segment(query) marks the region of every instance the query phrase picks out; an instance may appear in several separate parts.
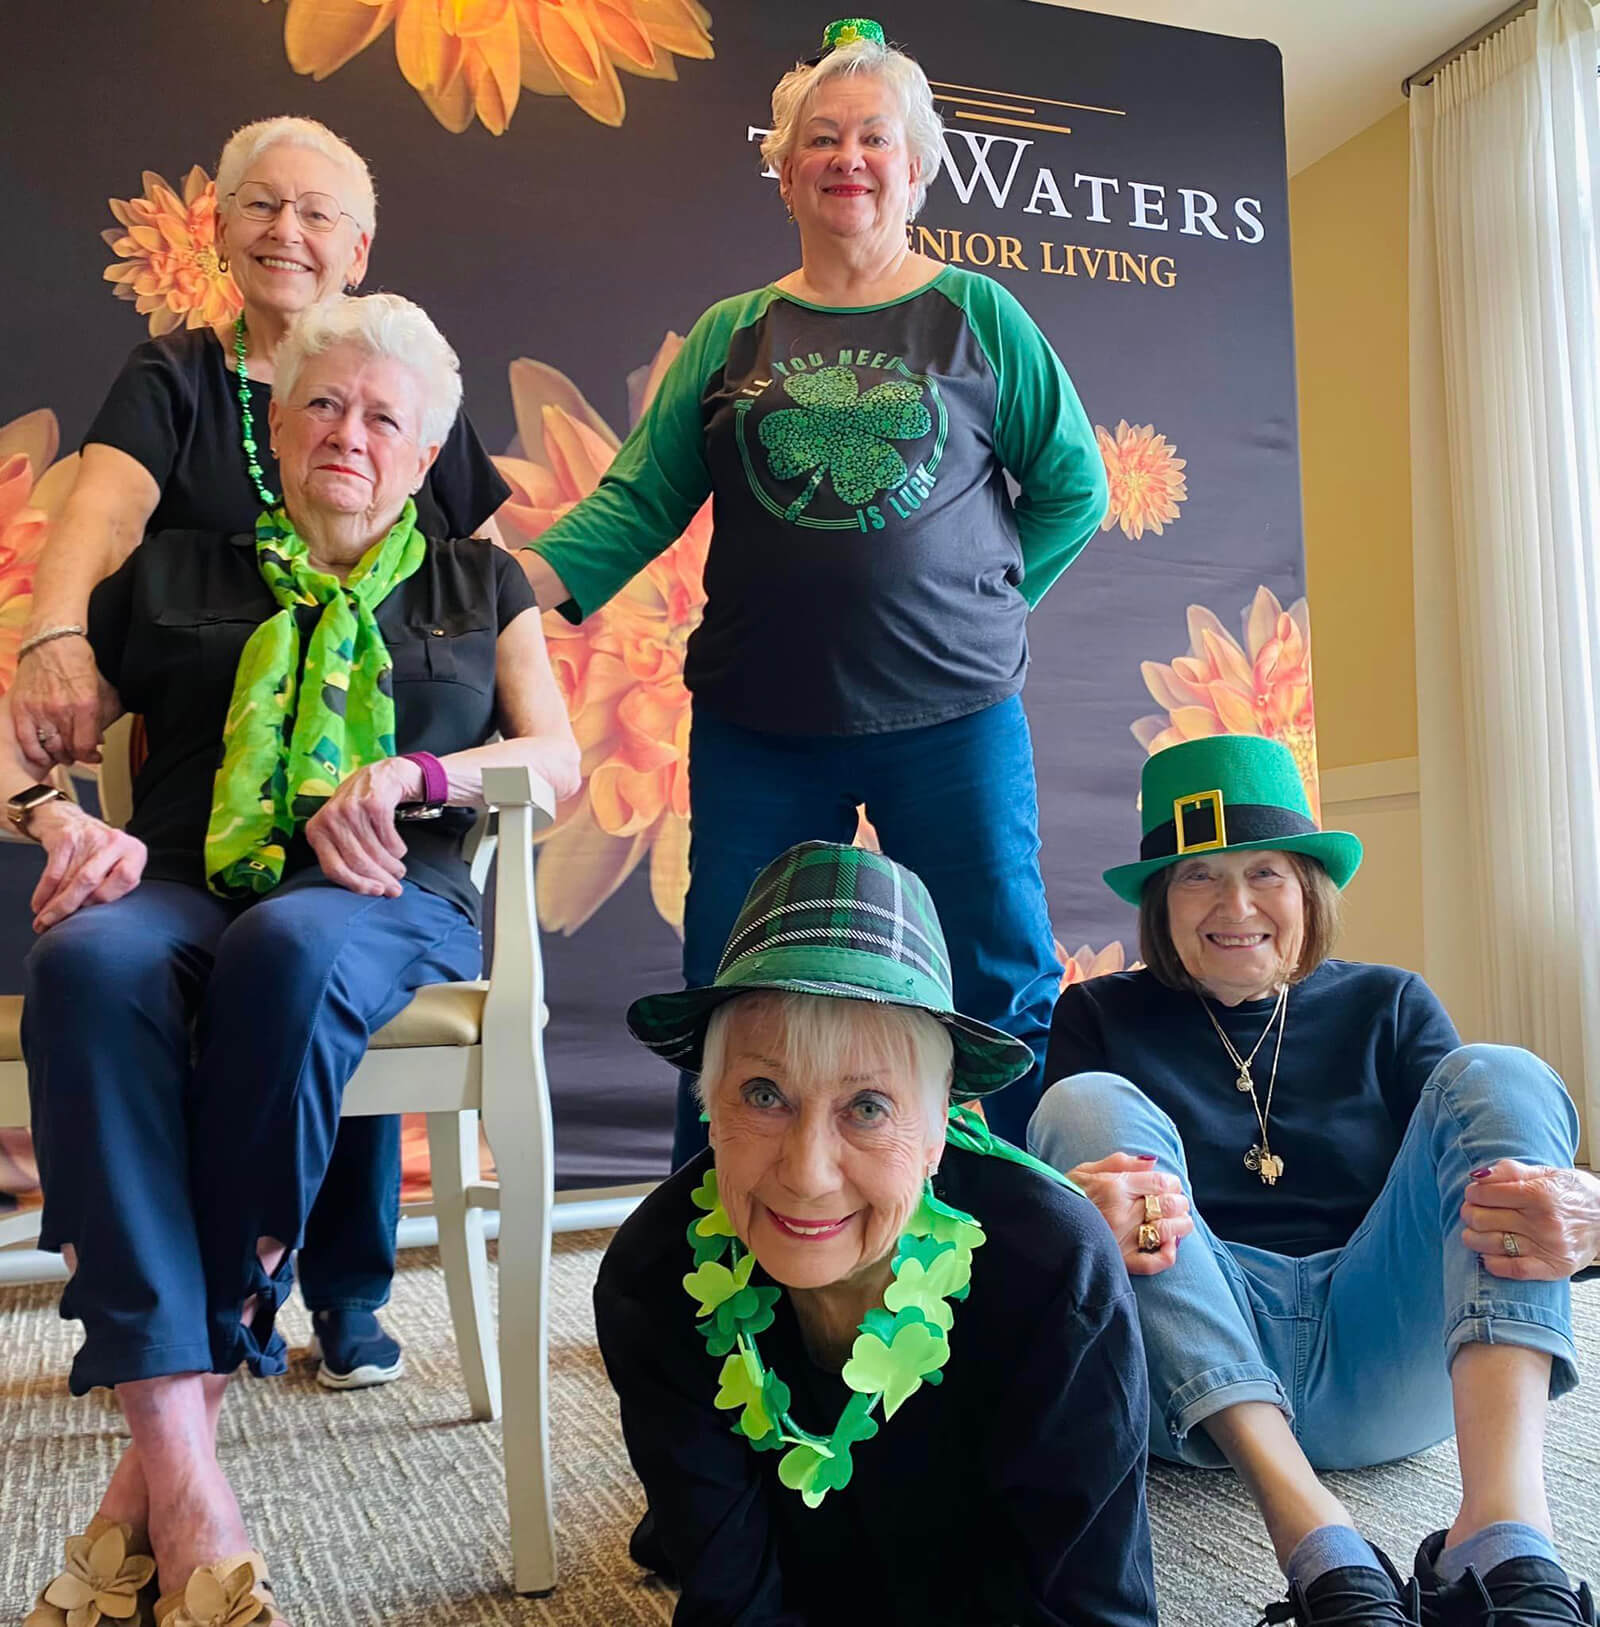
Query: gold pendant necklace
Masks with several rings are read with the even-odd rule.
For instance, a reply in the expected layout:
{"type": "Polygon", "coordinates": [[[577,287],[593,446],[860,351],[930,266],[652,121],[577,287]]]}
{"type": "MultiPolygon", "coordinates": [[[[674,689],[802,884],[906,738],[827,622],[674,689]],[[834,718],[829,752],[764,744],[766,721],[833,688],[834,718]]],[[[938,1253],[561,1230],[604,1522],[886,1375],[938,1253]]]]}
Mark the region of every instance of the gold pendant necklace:
{"type": "Polygon", "coordinates": [[[1203,994],[1199,995],[1202,1005],[1230,1060],[1239,1070],[1236,1087],[1240,1091],[1249,1093],[1260,1130],[1260,1141],[1252,1144],[1243,1159],[1246,1168],[1259,1175],[1265,1185],[1274,1186],[1284,1173],[1284,1160],[1271,1151],[1268,1127],[1283,1037],[1286,1024],[1288,983],[1280,985],[1276,1006],[1248,1058],[1242,1056],[1216,1018],[1203,994]],[[1265,1105],[1258,1098],[1250,1067],[1276,1022],[1278,1031],[1265,1105]]]}

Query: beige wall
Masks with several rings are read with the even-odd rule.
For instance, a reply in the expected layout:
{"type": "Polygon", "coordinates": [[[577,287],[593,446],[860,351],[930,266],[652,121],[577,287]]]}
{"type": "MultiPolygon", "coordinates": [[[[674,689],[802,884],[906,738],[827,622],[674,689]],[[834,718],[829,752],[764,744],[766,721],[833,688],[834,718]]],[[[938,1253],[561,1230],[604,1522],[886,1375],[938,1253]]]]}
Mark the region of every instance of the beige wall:
{"type": "Polygon", "coordinates": [[[1290,198],[1304,508],[1324,823],[1361,836],[1366,860],[1347,893],[1342,954],[1422,969],[1422,947],[1407,378],[1407,114],[1400,108],[1292,179],[1290,198]]]}
{"type": "Polygon", "coordinates": [[[1407,347],[1407,121],[1402,107],[1293,178],[1289,187],[1308,589],[1312,614],[1319,754],[1324,769],[1413,756],[1417,753],[1411,564],[1407,347]]]}

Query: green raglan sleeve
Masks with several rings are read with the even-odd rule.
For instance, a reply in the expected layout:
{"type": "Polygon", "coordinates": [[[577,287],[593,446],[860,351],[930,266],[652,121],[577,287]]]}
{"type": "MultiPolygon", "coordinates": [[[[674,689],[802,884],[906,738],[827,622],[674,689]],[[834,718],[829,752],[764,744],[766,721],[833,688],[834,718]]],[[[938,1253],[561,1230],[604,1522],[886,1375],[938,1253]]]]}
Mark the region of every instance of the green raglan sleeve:
{"type": "Polygon", "coordinates": [[[712,490],[704,444],[701,399],[706,382],[726,358],[728,341],[751,302],[748,298],[723,301],[700,316],[662,380],[653,400],[620,449],[594,492],[530,544],[562,578],[572,597],[559,608],[568,619],[576,623],[596,610],[678,538],[712,490]]]}
{"type": "Polygon", "coordinates": [[[1069,376],[1047,339],[1013,295],[993,279],[972,275],[961,295],[970,323],[996,375],[998,393],[994,431],[999,460],[1021,487],[1015,506],[1025,573],[1020,592],[1033,608],[1093,536],[1106,511],[1110,491],[1094,432],[1069,376]]]}

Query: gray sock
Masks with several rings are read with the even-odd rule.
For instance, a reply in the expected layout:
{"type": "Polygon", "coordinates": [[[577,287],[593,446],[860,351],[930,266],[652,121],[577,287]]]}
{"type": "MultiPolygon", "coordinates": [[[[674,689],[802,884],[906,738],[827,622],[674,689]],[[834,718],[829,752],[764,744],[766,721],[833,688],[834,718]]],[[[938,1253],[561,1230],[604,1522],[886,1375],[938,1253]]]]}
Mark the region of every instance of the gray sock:
{"type": "Polygon", "coordinates": [[[1450,1583],[1459,1580],[1471,1566],[1481,1577],[1485,1577],[1497,1565],[1509,1559],[1528,1556],[1543,1558],[1559,1564],[1559,1557],[1550,1539],[1537,1529],[1519,1522],[1505,1521],[1488,1525],[1457,1544],[1443,1549],[1434,1567],[1441,1582],[1450,1583]]]}
{"type": "Polygon", "coordinates": [[[1354,1528],[1344,1525],[1328,1525],[1315,1529],[1302,1538],[1290,1555],[1285,1570],[1288,1579],[1306,1589],[1326,1572],[1343,1567],[1365,1567],[1382,1571],[1382,1567],[1372,1547],[1354,1528]]]}

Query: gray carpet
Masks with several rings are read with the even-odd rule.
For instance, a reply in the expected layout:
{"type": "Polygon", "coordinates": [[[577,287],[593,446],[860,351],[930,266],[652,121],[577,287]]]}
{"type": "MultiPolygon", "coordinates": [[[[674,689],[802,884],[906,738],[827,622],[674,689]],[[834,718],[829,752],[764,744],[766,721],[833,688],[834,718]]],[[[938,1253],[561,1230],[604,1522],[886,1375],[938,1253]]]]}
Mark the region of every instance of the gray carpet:
{"type": "MultiPolygon", "coordinates": [[[[234,1385],[222,1421],[222,1456],[295,1627],[537,1624],[541,1627],[628,1627],[669,1622],[673,1596],[629,1563],[624,1544],[643,1502],[621,1444],[615,1407],[594,1346],[589,1292],[605,1236],[582,1233],[559,1240],[551,1286],[553,1451],[561,1583],[551,1599],[522,1601],[510,1593],[498,1426],[467,1422],[440,1272],[433,1252],[406,1254],[389,1317],[406,1344],[409,1372],[403,1381],[376,1391],[334,1395],[319,1389],[303,1356],[284,1380],[234,1385]]],[[[56,1565],[63,1537],[85,1525],[120,1450],[120,1420],[107,1398],[72,1399],[64,1383],[75,1331],[55,1318],[53,1287],[0,1290],[0,1621],[17,1622],[56,1565]]],[[[1170,1627],[1250,1626],[1281,1585],[1253,1512],[1231,1476],[1153,1467],[1150,1494],[1163,1620],[1170,1627]]],[[[1595,1352],[1600,1349],[1600,1286],[1575,1292],[1587,1385],[1553,1414],[1548,1463],[1558,1532],[1569,1567],[1600,1576],[1600,1491],[1594,1471],[1600,1428],[1595,1352]]],[[[1383,1469],[1332,1478],[1368,1534],[1407,1563],[1420,1536],[1450,1520],[1459,1486],[1449,1446],[1383,1469]]],[[[286,1318],[291,1344],[304,1345],[308,1323],[295,1305],[286,1318]]]]}

